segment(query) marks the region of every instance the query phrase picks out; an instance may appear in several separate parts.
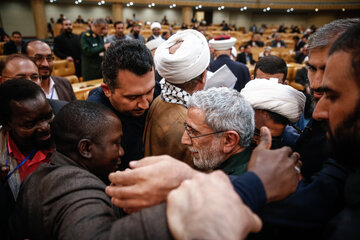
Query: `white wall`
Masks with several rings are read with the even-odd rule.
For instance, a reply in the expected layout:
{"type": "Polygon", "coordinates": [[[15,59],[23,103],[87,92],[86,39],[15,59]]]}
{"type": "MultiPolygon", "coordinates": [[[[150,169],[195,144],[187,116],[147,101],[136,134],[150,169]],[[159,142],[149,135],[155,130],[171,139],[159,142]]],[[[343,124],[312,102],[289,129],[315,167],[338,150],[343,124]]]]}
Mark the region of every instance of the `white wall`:
{"type": "Polygon", "coordinates": [[[100,6],[96,4],[83,4],[77,5],[73,4],[47,3],[45,6],[46,18],[48,22],[52,16],[56,22],[57,18],[58,20],[60,13],[64,14],[64,16],[72,21],[76,19],[78,15],[81,15],[84,20],[95,18],[110,16],[112,19],[112,9],[110,4],[107,4],[100,6]]]}
{"type": "Polygon", "coordinates": [[[35,36],[36,34],[34,19],[31,7],[30,1],[21,2],[19,1],[2,1],[0,4],[0,14],[2,21],[3,27],[6,33],[9,35],[14,31],[20,31],[23,36],[35,36]]]}
{"type": "Polygon", "coordinates": [[[132,19],[133,17],[133,13],[135,13],[136,17],[139,21],[158,21],[160,22],[164,16],[165,14],[170,24],[173,24],[175,21],[178,25],[182,23],[182,9],[179,7],[173,8],[173,9],[161,7],[155,7],[151,8],[145,7],[146,8],[130,7],[124,7],[123,10],[123,16],[125,21],[127,18],[132,19]]]}

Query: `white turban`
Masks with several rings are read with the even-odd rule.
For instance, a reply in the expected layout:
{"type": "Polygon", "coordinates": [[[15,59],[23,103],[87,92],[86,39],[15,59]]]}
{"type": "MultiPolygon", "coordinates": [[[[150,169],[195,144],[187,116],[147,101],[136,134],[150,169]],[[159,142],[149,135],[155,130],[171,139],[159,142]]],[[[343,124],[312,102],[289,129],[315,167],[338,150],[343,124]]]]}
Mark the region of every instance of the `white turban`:
{"type": "Polygon", "coordinates": [[[158,28],[161,29],[161,24],[158,22],[154,22],[150,25],[152,26],[150,27],[152,31],[154,28],[158,28]]]}
{"type": "Polygon", "coordinates": [[[188,30],[178,31],[158,47],[155,53],[154,61],[155,63],[155,67],[160,75],[169,82],[175,84],[179,84],[187,82],[198,76],[205,71],[209,64],[210,60],[210,52],[206,38],[199,32],[195,30],[189,29],[188,30]],[[174,54],[170,54],[169,49],[179,41],[183,41],[174,54]]]}
{"type": "Polygon", "coordinates": [[[228,36],[221,36],[214,38],[209,41],[209,45],[213,47],[214,50],[224,50],[231,49],[234,45],[236,42],[236,38],[235,38],[228,36]]]}
{"type": "Polygon", "coordinates": [[[258,109],[267,110],[278,114],[285,117],[292,123],[294,123],[298,121],[303,113],[305,105],[306,98],[304,94],[299,91],[288,85],[279,84],[276,80],[259,79],[255,79],[248,82],[245,86],[241,91],[241,93],[254,109],[258,109]]]}
{"type": "Polygon", "coordinates": [[[159,46],[164,42],[166,41],[162,38],[160,37],[149,41],[145,44],[150,51],[152,51],[154,49],[158,48],[158,46],[159,46]]]}

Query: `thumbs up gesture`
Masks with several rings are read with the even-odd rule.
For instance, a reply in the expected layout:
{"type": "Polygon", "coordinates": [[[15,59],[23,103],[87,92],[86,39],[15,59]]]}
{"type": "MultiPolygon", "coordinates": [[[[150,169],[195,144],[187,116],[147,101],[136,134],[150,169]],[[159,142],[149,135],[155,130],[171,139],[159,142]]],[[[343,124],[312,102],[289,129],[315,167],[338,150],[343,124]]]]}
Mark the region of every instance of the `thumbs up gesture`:
{"type": "Polygon", "coordinates": [[[248,167],[248,171],[251,171],[257,174],[264,186],[267,196],[267,202],[277,201],[283,199],[295,191],[301,178],[300,169],[301,165],[300,156],[297,152],[293,152],[290,147],[284,147],[274,150],[270,150],[271,144],[271,135],[270,130],[266,127],[261,127],[261,138],[260,142],[253,152],[248,167]]]}

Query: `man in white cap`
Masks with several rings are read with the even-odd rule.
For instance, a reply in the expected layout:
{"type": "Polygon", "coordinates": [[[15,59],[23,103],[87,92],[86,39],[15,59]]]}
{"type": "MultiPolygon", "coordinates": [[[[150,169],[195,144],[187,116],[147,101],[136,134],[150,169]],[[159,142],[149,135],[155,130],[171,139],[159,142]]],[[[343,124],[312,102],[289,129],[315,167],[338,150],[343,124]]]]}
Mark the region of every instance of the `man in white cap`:
{"type": "Polygon", "coordinates": [[[152,31],[153,34],[147,39],[147,43],[148,42],[155,39],[162,38],[160,32],[161,28],[161,24],[158,22],[153,22],[150,27],[152,31]]]}
{"type": "Polygon", "coordinates": [[[226,64],[233,74],[237,77],[237,81],[235,84],[234,89],[240,91],[246,84],[250,79],[250,74],[248,68],[244,64],[235,61],[231,59],[231,55],[232,49],[236,41],[236,39],[227,35],[221,35],[209,41],[209,45],[214,49],[215,60],[210,63],[209,69],[212,73],[216,71],[224,65],[226,64]]]}
{"type": "Polygon", "coordinates": [[[145,156],[168,154],[176,159],[180,159],[192,165],[192,160],[191,153],[186,146],[181,144],[181,139],[184,132],[184,125],[187,113],[187,106],[190,95],[197,90],[202,90],[205,84],[206,73],[210,58],[210,52],[206,38],[199,32],[194,30],[190,30],[179,31],[158,47],[156,51],[154,60],[156,69],[163,78],[160,82],[161,86],[161,95],[155,99],[150,107],[146,120],[143,140],[145,145],[145,156]]]}
{"type": "Polygon", "coordinates": [[[300,118],[304,110],[306,98],[304,94],[290,86],[278,83],[277,79],[255,79],[246,84],[246,85],[240,92],[251,105],[255,111],[255,130],[254,139],[256,143],[260,138],[260,129],[263,125],[269,128],[272,136],[272,147],[273,149],[285,146],[294,147],[296,142],[299,137],[299,132],[291,125],[297,122],[300,118]]]}

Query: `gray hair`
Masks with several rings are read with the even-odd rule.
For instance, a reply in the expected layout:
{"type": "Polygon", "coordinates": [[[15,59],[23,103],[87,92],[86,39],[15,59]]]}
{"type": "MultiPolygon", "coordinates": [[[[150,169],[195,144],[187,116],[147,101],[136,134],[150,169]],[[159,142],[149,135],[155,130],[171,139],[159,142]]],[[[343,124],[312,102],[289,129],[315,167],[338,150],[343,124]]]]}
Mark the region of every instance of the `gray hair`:
{"type": "Polygon", "coordinates": [[[209,127],[215,131],[227,131],[232,130],[237,132],[240,136],[239,145],[245,147],[249,146],[254,133],[255,124],[254,119],[254,112],[251,106],[238,91],[225,87],[221,87],[219,88],[212,88],[205,90],[195,92],[190,98],[188,105],[189,108],[193,107],[201,109],[205,115],[205,122],[209,127]]]}
{"type": "Polygon", "coordinates": [[[103,24],[107,25],[107,23],[105,19],[103,18],[98,18],[94,19],[92,23],[97,26],[99,26],[103,24]]]}
{"type": "Polygon", "coordinates": [[[351,26],[357,23],[360,23],[360,19],[358,18],[348,18],[346,19],[341,19],[335,20],[327,24],[326,24],[315,32],[310,38],[308,44],[308,50],[320,48],[324,48],[330,45],[336,40],[337,36],[338,36],[344,32],[351,26]]]}

